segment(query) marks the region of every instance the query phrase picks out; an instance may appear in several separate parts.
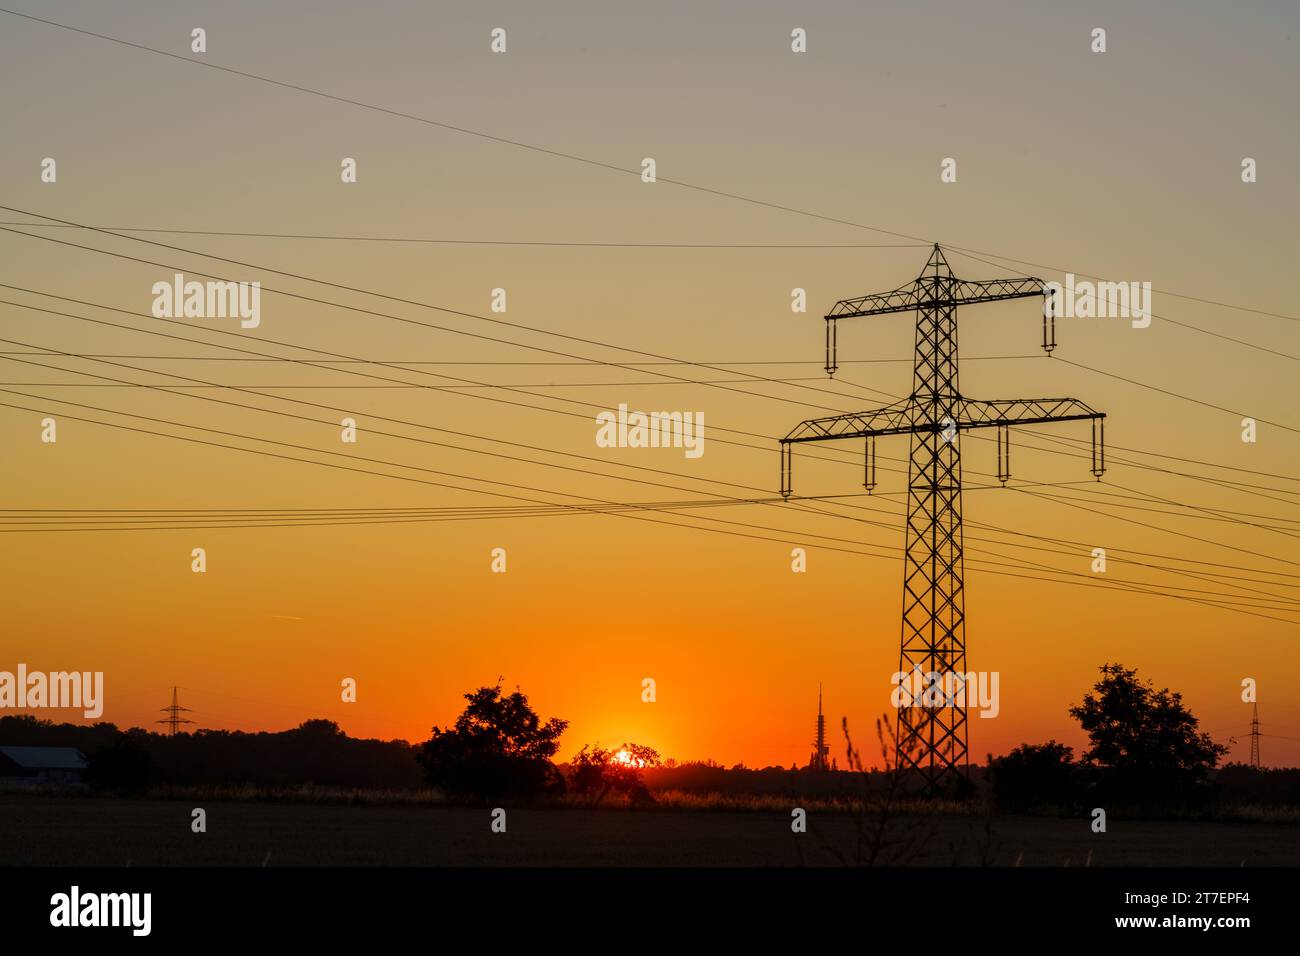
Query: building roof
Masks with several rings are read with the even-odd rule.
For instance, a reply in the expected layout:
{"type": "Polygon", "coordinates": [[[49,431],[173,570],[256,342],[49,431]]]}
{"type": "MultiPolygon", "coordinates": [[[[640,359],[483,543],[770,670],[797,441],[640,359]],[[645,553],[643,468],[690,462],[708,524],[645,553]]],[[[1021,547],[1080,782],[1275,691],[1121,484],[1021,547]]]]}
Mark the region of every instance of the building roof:
{"type": "Polygon", "coordinates": [[[0,746],[0,754],[24,769],[67,769],[84,770],[87,766],[86,759],[76,748],[59,747],[0,746]]]}

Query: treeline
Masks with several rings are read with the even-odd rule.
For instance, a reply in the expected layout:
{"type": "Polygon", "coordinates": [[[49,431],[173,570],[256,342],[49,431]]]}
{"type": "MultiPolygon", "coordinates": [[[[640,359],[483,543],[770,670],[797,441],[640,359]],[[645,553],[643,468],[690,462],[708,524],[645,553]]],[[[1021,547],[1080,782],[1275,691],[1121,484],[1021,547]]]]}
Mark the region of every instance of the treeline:
{"type": "Polygon", "coordinates": [[[1043,745],[1023,744],[1002,757],[990,757],[984,774],[994,803],[1001,811],[1014,813],[1081,812],[1097,806],[1117,807],[1154,813],[1176,808],[1206,808],[1217,805],[1276,807],[1300,807],[1300,768],[1266,769],[1235,763],[1194,773],[1183,767],[1147,764],[1136,766],[1103,766],[1075,759],[1071,748],[1051,741],[1043,745]]]}
{"type": "MultiPolygon", "coordinates": [[[[133,728],[125,731],[110,723],[88,725],[60,724],[23,715],[0,717],[0,745],[72,747],[86,755],[90,764],[87,782],[99,788],[129,791],[151,785],[248,785],[270,787],[312,785],[362,789],[417,789],[430,784],[418,759],[419,748],[406,742],[350,738],[329,720],[311,720],[289,731],[252,733],[206,730],[169,736],[133,728]]],[[[1102,775],[1074,761],[1068,748],[1052,744],[1023,746],[1004,757],[992,758],[991,774],[978,765],[970,768],[976,794],[991,796],[1000,809],[1010,812],[1069,810],[1095,805],[1106,789],[1102,775]]],[[[677,791],[700,794],[805,796],[830,798],[859,795],[885,783],[884,775],[874,772],[863,777],[843,771],[728,768],[710,761],[644,768],[639,773],[649,791],[677,791]]],[[[1229,805],[1300,806],[1300,769],[1258,769],[1230,763],[1210,774],[1200,799],[1229,805]]],[[[1124,804],[1134,802],[1125,791],[1107,796],[1124,804]]],[[[564,763],[556,769],[571,778],[572,767],[564,763]]]]}
{"type": "Polygon", "coordinates": [[[1233,763],[1221,768],[1216,775],[1215,786],[1224,802],[1265,806],[1300,806],[1300,768],[1280,768],[1276,769],[1256,768],[1245,764],[1233,763]]]}
{"type": "Polygon", "coordinates": [[[81,751],[88,759],[87,782],[98,788],[130,790],[152,785],[248,785],[265,786],[312,785],[380,789],[420,787],[423,779],[413,748],[408,742],[350,738],[331,720],[310,720],[289,731],[248,733],[236,731],[202,730],[170,736],[133,728],[125,731],[110,723],[87,725],[59,724],[25,715],[0,717],[0,744],[18,746],[71,747],[81,751]]]}
{"type": "MultiPolygon", "coordinates": [[[[123,732],[109,722],[85,726],[52,723],[29,716],[0,717],[0,744],[77,748],[88,757],[87,784],[105,790],[130,790],[152,785],[326,786],[362,789],[412,789],[427,785],[456,798],[551,798],[571,791],[599,802],[611,795],[639,804],[653,803],[652,791],[854,798],[893,782],[890,774],[806,770],[723,768],[711,761],[683,764],[663,763],[654,749],[628,741],[618,748],[585,745],[565,766],[554,762],[568,721],[537,715],[520,689],[506,693],[499,682],[464,694],[467,705],[451,727],[435,727],[423,743],[352,739],[330,720],[310,720],[290,731],[250,733],[204,730],[167,736],[135,728],[123,732]]],[[[1022,745],[956,781],[951,795],[959,799],[986,797],[1004,812],[1066,811],[1119,807],[1157,813],[1217,803],[1300,806],[1300,770],[1263,771],[1237,765],[1218,766],[1228,749],[1205,734],[1179,694],[1140,678],[1135,670],[1108,662],[1090,693],[1068,711],[1088,737],[1088,747],[1076,758],[1072,748],[1056,742],[1022,745]]],[[[887,761],[898,744],[881,736],[881,749],[887,761]]],[[[846,753],[847,762],[861,770],[861,764],[846,753]]],[[[916,741],[906,740],[905,757],[916,741]]]]}

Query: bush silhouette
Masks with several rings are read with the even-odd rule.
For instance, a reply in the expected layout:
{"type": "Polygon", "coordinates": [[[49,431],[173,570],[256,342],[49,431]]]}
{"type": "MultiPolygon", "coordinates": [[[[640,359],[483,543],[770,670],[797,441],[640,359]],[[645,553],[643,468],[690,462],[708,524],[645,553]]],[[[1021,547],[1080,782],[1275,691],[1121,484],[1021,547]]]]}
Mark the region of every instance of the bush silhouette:
{"type": "Polygon", "coordinates": [[[1078,767],[1073,761],[1073,750],[1067,746],[1050,739],[1045,745],[1023,744],[1000,758],[988,757],[988,774],[995,799],[1000,809],[1016,811],[1047,807],[1067,808],[1075,802],[1079,789],[1078,767]]]}
{"type": "Polygon", "coordinates": [[[457,795],[479,798],[513,797],[527,799],[564,792],[564,779],[552,761],[568,722],[554,717],[543,724],[520,690],[504,696],[499,682],[495,687],[483,687],[464,695],[469,704],[451,729],[432,728],[432,737],[417,748],[417,758],[431,784],[457,795]]]}
{"type": "Polygon", "coordinates": [[[570,782],[577,793],[584,796],[596,795],[594,803],[598,804],[612,791],[623,795],[634,805],[654,804],[654,800],[642,778],[642,771],[660,766],[659,754],[653,748],[626,742],[619,748],[612,750],[585,745],[570,763],[570,782]]]}

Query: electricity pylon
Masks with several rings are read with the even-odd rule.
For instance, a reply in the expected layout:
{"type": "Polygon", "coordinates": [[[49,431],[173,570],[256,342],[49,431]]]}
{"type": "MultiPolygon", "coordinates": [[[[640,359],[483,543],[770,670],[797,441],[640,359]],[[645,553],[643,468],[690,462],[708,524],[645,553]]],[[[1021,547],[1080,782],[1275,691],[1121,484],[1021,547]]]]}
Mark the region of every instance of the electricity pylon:
{"type": "Polygon", "coordinates": [[[894,764],[918,790],[937,793],[956,781],[968,767],[961,490],[960,435],[963,430],[995,427],[998,439],[998,476],[1004,485],[1009,476],[1009,430],[1010,426],[1079,420],[1092,421],[1092,473],[1099,478],[1104,471],[1104,415],[1073,398],[982,400],[963,398],[958,389],[957,306],[1043,296],[1043,348],[1049,355],[1054,348],[1055,304],[1047,300],[1052,291],[1037,277],[970,281],[956,278],[937,243],[920,277],[892,292],[839,301],[826,316],[826,371],[832,376],[836,370],[836,323],[839,319],[915,311],[916,327],[913,390],[907,398],[875,410],[804,421],[781,440],[782,496],[790,496],[794,444],[854,438],[865,439],[865,488],[875,487],[875,439],[881,435],[910,434],[911,440],[903,584],[902,629],[899,672],[909,676],[918,671],[927,683],[933,674],[956,682],[938,695],[900,698],[894,764]]]}
{"type": "Polygon", "coordinates": [[[193,723],[193,721],[180,717],[180,712],[189,712],[190,708],[180,706],[178,702],[177,689],[174,685],[171,705],[159,709],[169,715],[165,718],[156,722],[168,726],[170,735],[175,735],[178,731],[179,725],[193,723]]]}
{"type": "Polygon", "coordinates": [[[1251,744],[1250,765],[1258,769],[1260,766],[1260,728],[1258,716],[1258,707],[1257,702],[1254,705],[1251,727],[1251,744]]]}

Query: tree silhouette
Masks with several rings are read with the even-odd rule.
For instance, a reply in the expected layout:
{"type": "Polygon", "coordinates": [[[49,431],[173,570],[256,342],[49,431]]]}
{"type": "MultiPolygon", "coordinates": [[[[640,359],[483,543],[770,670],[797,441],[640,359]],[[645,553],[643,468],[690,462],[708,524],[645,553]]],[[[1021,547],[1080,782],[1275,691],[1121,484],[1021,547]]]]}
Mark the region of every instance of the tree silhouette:
{"type": "Polygon", "coordinates": [[[1082,755],[1084,763],[1102,769],[1103,790],[1112,796],[1144,802],[1167,802],[1204,793],[1208,776],[1228,748],[1213,742],[1209,735],[1197,731],[1198,721],[1183,705],[1181,695],[1165,689],[1156,691],[1150,680],[1139,680],[1136,670],[1114,663],[1106,663],[1099,668],[1102,676],[1082,702],[1069,710],[1088,735],[1092,746],[1082,755]]]}
{"type": "Polygon", "coordinates": [[[482,798],[509,796],[528,799],[564,791],[564,779],[551,761],[558,749],[558,741],[568,722],[554,717],[543,724],[520,689],[504,696],[499,682],[494,688],[485,686],[464,695],[469,703],[452,728],[445,730],[433,726],[431,738],[417,748],[417,757],[430,783],[454,794],[482,798]]]}

